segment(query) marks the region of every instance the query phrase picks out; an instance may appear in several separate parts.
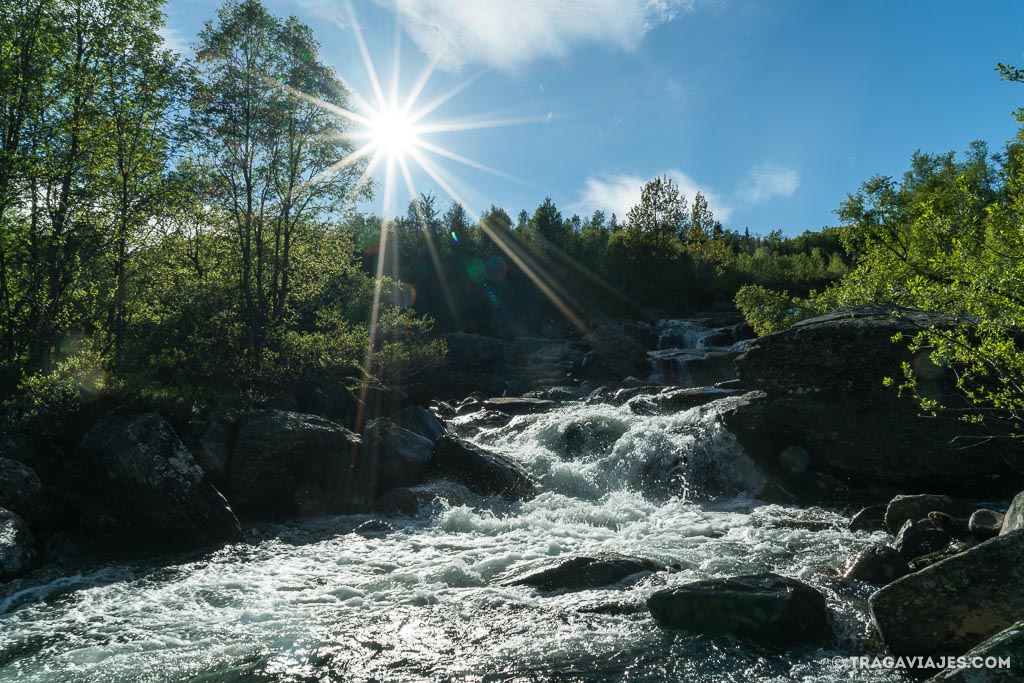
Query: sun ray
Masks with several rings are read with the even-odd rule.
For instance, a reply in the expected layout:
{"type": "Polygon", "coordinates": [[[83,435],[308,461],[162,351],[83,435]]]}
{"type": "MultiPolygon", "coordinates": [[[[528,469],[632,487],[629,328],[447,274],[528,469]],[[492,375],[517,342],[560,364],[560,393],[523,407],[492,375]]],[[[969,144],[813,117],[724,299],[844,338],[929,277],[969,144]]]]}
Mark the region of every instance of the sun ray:
{"type": "MultiPolygon", "coordinates": [[[[485,72],[481,72],[461,83],[435,99],[415,112],[409,115],[410,121],[415,122],[421,120],[427,115],[431,113],[473,84],[483,76],[485,72]]],[[[412,108],[414,101],[411,97],[408,103],[408,109],[412,108]]]]}
{"type": "Polygon", "coordinates": [[[402,116],[409,116],[412,109],[415,105],[435,70],[437,63],[436,59],[430,62],[423,70],[412,88],[408,94],[401,110],[402,116]]]}
{"type": "Polygon", "coordinates": [[[420,139],[416,141],[416,146],[436,154],[450,159],[470,167],[509,181],[526,186],[537,187],[523,179],[468,158],[424,140],[420,139]]]}
{"type": "Polygon", "coordinates": [[[361,27],[356,17],[354,9],[350,3],[348,6],[348,11],[351,24],[361,56],[373,89],[378,101],[378,110],[385,110],[387,107],[387,101],[381,84],[364,38],[361,27]]]}

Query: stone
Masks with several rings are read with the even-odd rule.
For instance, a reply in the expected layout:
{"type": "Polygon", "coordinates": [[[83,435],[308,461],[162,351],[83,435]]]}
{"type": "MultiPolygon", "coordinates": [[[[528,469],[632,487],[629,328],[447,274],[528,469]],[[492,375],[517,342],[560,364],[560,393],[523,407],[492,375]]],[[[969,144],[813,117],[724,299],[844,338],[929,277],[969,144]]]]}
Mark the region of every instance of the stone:
{"type": "Polygon", "coordinates": [[[452,436],[445,436],[434,445],[432,474],[450,478],[460,482],[475,492],[487,495],[497,495],[516,500],[531,500],[536,494],[534,481],[521,465],[507,457],[481,448],[463,439],[452,436]]]}
{"type": "Polygon", "coordinates": [[[360,438],[340,425],[317,415],[275,410],[253,410],[240,415],[233,451],[226,475],[228,497],[239,514],[255,518],[271,519],[296,515],[313,516],[346,511],[358,512],[367,509],[373,502],[379,482],[379,472],[363,460],[360,438]]]}
{"type": "Polygon", "coordinates": [[[199,546],[242,540],[240,525],[227,501],[209,480],[169,423],[155,412],[132,417],[112,417],[102,421],[89,430],[79,447],[78,454],[95,474],[93,485],[98,496],[125,526],[146,534],[156,533],[177,543],[199,546]]]}
{"type": "Polygon", "coordinates": [[[508,581],[503,585],[516,586],[529,586],[548,591],[560,590],[575,591],[599,588],[619,584],[631,578],[639,578],[643,575],[666,570],[665,565],[646,559],[621,556],[604,556],[600,557],[574,557],[551,566],[508,581]]]}
{"type": "Polygon", "coordinates": [[[1024,621],[1020,621],[986,640],[963,655],[969,661],[979,658],[983,662],[989,658],[997,658],[996,666],[985,668],[948,668],[930,679],[928,683],[1020,683],[1024,669],[1024,661],[1021,661],[1021,655],[1024,651],[1024,621]],[[1009,660],[1009,667],[999,666],[998,660],[1009,660]]]}
{"type": "Polygon", "coordinates": [[[379,491],[383,492],[396,487],[413,486],[423,482],[430,467],[434,442],[427,438],[402,427],[386,418],[379,418],[370,422],[363,430],[363,460],[371,465],[375,464],[379,475],[379,491]]]}
{"type": "Polygon", "coordinates": [[[916,521],[908,520],[897,534],[893,546],[905,558],[909,561],[919,557],[944,550],[948,548],[953,539],[943,531],[937,528],[927,519],[916,521]]]}
{"type": "Polygon", "coordinates": [[[447,428],[434,412],[421,406],[412,406],[406,408],[389,418],[397,425],[429,440],[435,442],[447,433],[447,428]]]}
{"type": "Polygon", "coordinates": [[[542,399],[519,397],[499,397],[487,399],[483,403],[485,409],[492,410],[512,415],[529,414],[543,412],[553,409],[558,405],[555,401],[542,399]]]}
{"type": "Polygon", "coordinates": [[[903,495],[897,496],[890,501],[885,516],[886,525],[890,532],[896,534],[908,520],[919,520],[928,516],[931,511],[942,512],[957,518],[968,519],[973,511],[973,506],[964,501],[946,495],[917,494],[919,495],[903,495]]]}
{"type": "Polygon", "coordinates": [[[878,545],[866,549],[856,556],[845,573],[844,578],[857,580],[877,585],[885,585],[909,573],[910,569],[906,560],[900,552],[890,546],[884,545],[878,545]]]}
{"type": "Polygon", "coordinates": [[[1000,534],[1007,534],[1020,529],[1024,529],[1024,491],[1015,496],[1005,514],[1001,527],[1000,534]]]}
{"type": "Polygon", "coordinates": [[[894,656],[959,655],[1019,621],[1024,609],[1024,530],[1002,535],[892,582],[872,595],[868,602],[872,618],[885,644],[894,656]]]}
{"type": "Polygon", "coordinates": [[[655,620],[663,627],[684,629],[700,633],[730,635],[771,647],[780,647],[827,640],[831,632],[825,599],[818,590],[797,580],[771,573],[705,580],[655,592],[648,600],[648,606],[655,620]]]}
{"type": "Polygon", "coordinates": [[[33,566],[36,560],[36,552],[34,539],[25,521],[15,513],[0,507],[0,582],[10,580],[26,574],[33,566]]]}
{"type": "Polygon", "coordinates": [[[972,514],[969,520],[968,525],[970,535],[976,539],[986,540],[995,536],[999,535],[1004,521],[1004,514],[990,509],[979,509],[972,514]]]}
{"type": "Polygon", "coordinates": [[[0,508],[4,508],[17,514],[24,519],[30,522],[37,518],[41,512],[42,504],[41,498],[42,490],[42,483],[33,469],[23,463],[16,460],[0,457],[0,508]]]}
{"type": "Polygon", "coordinates": [[[865,531],[870,532],[886,530],[885,521],[885,513],[887,509],[887,505],[874,505],[863,508],[851,518],[848,528],[852,531],[865,531]]]}

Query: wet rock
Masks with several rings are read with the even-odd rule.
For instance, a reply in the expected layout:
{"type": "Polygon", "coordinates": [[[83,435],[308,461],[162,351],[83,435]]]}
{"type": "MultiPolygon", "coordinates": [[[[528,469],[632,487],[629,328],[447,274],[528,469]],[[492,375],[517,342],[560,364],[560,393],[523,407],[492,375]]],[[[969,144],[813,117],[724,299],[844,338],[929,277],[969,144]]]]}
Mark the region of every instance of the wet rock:
{"type": "Polygon", "coordinates": [[[483,402],[485,409],[497,411],[512,415],[530,414],[548,411],[556,407],[558,403],[550,400],[520,397],[498,397],[488,399],[483,402]]]}
{"type": "Polygon", "coordinates": [[[450,506],[457,506],[466,504],[469,492],[468,488],[455,483],[434,480],[418,486],[394,488],[380,497],[374,507],[380,513],[415,516],[425,508],[438,503],[450,506]]]}
{"type": "Polygon", "coordinates": [[[464,484],[471,490],[487,495],[497,495],[516,500],[528,500],[535,496],[535,486],[531,477],[518,463],[502,455],[487,451],[469,442],[454,436],[445,436],[434,445],[432,474],[448,477],[464,484]]]}
{"type": "Polygon", "coordinates": [[[870,532],[886,530],[885,519],[885,514],[887,509],[887,505],[874,505],[863,508],[852,517],[849,524],[850,531],[865,531],[870,532]]]}
{"type": "Polygon", "coordinates": [[[455,410],[455,415],[460,416],[475,413],[484,409],[483,402],[479,400],[470,398],[465,400],[458,405],[455,410]]]}
{"type": "Polygon", "coordinates": [[[927,519],[917,521],[907,520],[897,534],[893,545],[908,561],[926,555],[944,550],[948,548],[953,539],[943,531],[937,528],[927,519]]]}
{"type": "Polygon", "coordinates": [[[379,481],[379,472],[362,458],[360,438],[341,425],[315,415],[275,410],[254,410],[243,414],[239,420],[233,452],[227,472],[227,494],[239,514],[257,518],[275,518],[294,515],[313,516],[342,511],[366,509],[374,499],[379,481]]]}
{"type": "Polygon", "coordinates": [[[679,628],[702,633],[731,635],[768,646],[784,646],[827,640],[831,631],[824,597],[818,590],[799,581],[771,573],[707,580],[656,592],[648,599],[648,607],[656,621],[663,627],[679,628]]]}
{"type": "Polygon", "coordinates": [[[665,390],[653,395],[642,395],[629,400],[627,404],[633,413],[644,415],[674,413],[705,405],[719,399],[743,394],[739,391],[709,387],[686,388],[665,390]]]}
{"type": "Polygon", "coordinates": [[[968,520],[956,518],[946,513],[937,511],[930,511],[927,516],[934,526],[945,533],[953,539],[962,540],[967,538],[969,534],[968,520]]]}
{"type": "Polygon", "coordinates": [[[931,511],[942,512],[957,518],[968,519],[973,511],[973,507],[964,501],[944,495],[919,494],[895,496],[889,504],[885,516],[886,524],[891,533],[897,533],[908,520],[919,520],[928,516],[931,511]]]}
{"type": "Polygon", "coordinates": [[[972,514],[968,523],[969,533],[973,538],[981,540],[986,540],[1000,534],[1005,514],[988,509],[979,509],[972,514]]]}
{"type": "Polygon", "coordinates": [[[0,457],[0,507],[15,513],[27,521],[32,522],[41,514],[43,506],[41,499],[42,485],[34,470],[19,461],[0,457]]]}
{"type": "Polygon", "coordinates": [[[923,419],[917,405],[881,383],[884,377],[901,376],[901,364],[906,361],[919,370],[921,394],[938,398],[956,395],[955,376],[930,364],[927,350],[912,354],[905,344],[891,341],[896,333],[908,337],[928,325],[952,326],[955,319],[912,311],[898,311],[880,306],[842,309],[798,323],[786,330],[756,339],[736,361],[742,385],[765,393],[725,417],[727,426],[751,456],[760,463],[772,463],[786,446],[801,446],[811,455],[810,469],[831,474],[855,488],[879,493],[892,488],[909,493],[944,493],[966,497],[999,495],[1024,489],[1023,476],[1007,465],[1007,449],[1024,453],[1024,444],[993,441],[964,450],[954,438],[982,432],[951,416],[923,419]]]}
{"type": "Polygon", "coordinates": [[[33,566],[36,560],[35,541],[25,521],[15,513],[0,507],[0,581],[6,581],[20,576],[28,572],[33,566]]]}
{"type": "Polygon", "coordinates": [[[447,428],[434,412],[420,406],[412,406],[402,410],[390,418],[395,424],[429,440],[435,442],[447,433],[447,428]]]}
{"type": "Polygon", "coordinates": [[[909,573],[910,569],[905,558],[896,549],[886,545],[878,545],[866,549],[856,556],[845,573],[844,578],[858,580],[877,585],[885,585],[909,573]]]}
{"type": "Polygon", "coordinates": [[[226,420],[214,420],[209,424],[199,439],[195,454],[196,461],[214,483],[223,484],[232,452],[236,426],[234,422],[226,420]]]}
{"type": "Polygon", "coordinates": [[[576,419],[564,425],[561,436],[560,451],[562,455],[568,458],[574,458],[607,451],[627,432],[629,427],[627,421],[618,419],[598,417],[576,419]]]}
{"type": "Polygon", "coordinates": [[[620,556],[608,556],[606,557],[576,557],[560,562],[555,566],[540,570],[506,582],[504,585],[515,586],[529,586],[548,591],[559,590],[574,591],[591,589],[614,585],[631,578],[638,578],[642,575],[666,570],[666,566],[650,560],[620,556]]]}
{"type": "Polygon", "coordinates": [[[1024,491],[1015,496],[1004,516],[1001,528],[1000,534],[1007,534],[1020,529],[1024,529],[1024,491]]]}
{"type": "Polygon", "coordinates": [[[363,522],[355,528],[354,533],[366,537],[376,537],[385,535],[394,532],[394,527],[389,523],[385,521],[376,519],[372,519],[363,522]]]}
{"type": "Polygon", "coordinates": [[[523,394],[524,397],[562,402],[584,399],[588,396],[588,391],[582,387],[574,386],[555,386],[527,392],[523,394]]]}
{"type": "Polygon", "coordinates": [[[997,537],[893,582],[872,595],[869,602],[872,618],[885,644],[894,655],[959,655],[1019,621],[1024,611],[1024,530],[997,537]]]}
{"type": "Polygon", "coordinates": [[[1024,662],[1019,661],[1024,650],[1024,621],[1020,621],[968,651],[964,656],[968,661],[979,658],[983,661],[991,657],[1010,661],[1010,667],[997,666],[990,668],[973,669],[965,668],[948,668],[929,680],[929,683],[1019,683],[1024,662]]]}
{"type": "Polygon", "coordinates": [[[910,559],[908,563],[911,572],[916,572],[960,553],[967,549],[967,546],[961,543],[955,542],[946,548],[910,559]]]}
{"type": "Polygon", "coordinates": [[[210,482],[171,426],[156,412],[128,418],[113,417],[96,424],[85,436],[79,448],[79,456],[95,470],[97,494],[124,525],[145,533],[156,532],[183,544],[204,545],[243,540],[239,524],[227,501],[210,482]]]}
{"type": "Polygon", "coordinates": [[[365,462],[376,465],[379,476],[379,491],[383,492],[396,487],[412,486],[423,482],[430,467],[434,442],[427,438],[399,426],[388,418],[379,418],[370,422],[363,431],[363,457],[365,462]]]}

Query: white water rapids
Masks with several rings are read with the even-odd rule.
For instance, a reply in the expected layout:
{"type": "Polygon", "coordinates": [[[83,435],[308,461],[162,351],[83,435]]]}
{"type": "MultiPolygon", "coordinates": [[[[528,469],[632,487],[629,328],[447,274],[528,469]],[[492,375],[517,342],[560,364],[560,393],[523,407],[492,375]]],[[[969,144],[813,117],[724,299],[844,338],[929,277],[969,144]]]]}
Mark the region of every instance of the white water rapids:
{"type": "Polygon", "coordinates": [[[477,434],[476,442],[515,457],[538,479],[540,494],[532,502],[512,503],[468,495],[463,504],[438,503],[413,518],[387,518],[394,532],[365,537],[351,531],[368,517],[337,517],[251,530],[248,541],[203,556],[108,560],[78,567],[51,566],[0,587],[0,681],[709,681],[783,681],[900,680],[885,671],[849,671],[832,658],[863,653],[868,626],[864,605],[868,593],[836,586],[837,569],[857,551],[883,538],[846,530],[845,518],[831,512],[764,506],[742,492],[756,486],[758,477],[731,436],[714,421],[716,405],[671,416],[637,417],[625,407],[573,403],[542,415],[518,417],[509,426],[477,434]],[[652,591],[701,578],[770,571],[802,579],[823,591],[835,616],[836,638],[831,646],[771,652],[741,642],[658,628],[643,605],[652,591]],[[499,584],[520,572],[576,556],[609,552],[645,557],[678,566],[680,571],[652,574],[631,585],[558,594],[499,584]]]}

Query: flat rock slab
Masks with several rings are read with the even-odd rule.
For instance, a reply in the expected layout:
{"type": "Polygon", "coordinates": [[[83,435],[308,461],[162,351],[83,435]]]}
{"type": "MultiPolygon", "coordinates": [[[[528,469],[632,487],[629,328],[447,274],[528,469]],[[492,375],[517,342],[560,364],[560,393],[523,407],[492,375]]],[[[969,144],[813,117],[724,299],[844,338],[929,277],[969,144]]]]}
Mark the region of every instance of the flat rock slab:
{"type": "Polygon", "coordinates": [[[894,655],[959,655],[1019,621],[1024,611],[1024,529],[995,538],[895,581],[872,595],[869,602],[872,618],[885,643],[894,655]]]}
{"type": "Polygon", "coordinates": [[[656,621],[663,627],[684,629],[701,633],[731,635],[768,646],[785,646],[808,642],[819,642],[828,638],[831,632],[825,600],[820,591],[797,580],[771,573],[700,581],[675,588],[658,591],[649,598],[648,607],[656,621]]]}
{"type": "Polygon", "coordinates": [[[614,585],[634,576],[666,570],[665,565],[646,559],[626,557],[575,557],[548,568],[543,569],[509,581],[504,585],[517,586],[530,586],[545,590],[584,590],[614,585]]]}

